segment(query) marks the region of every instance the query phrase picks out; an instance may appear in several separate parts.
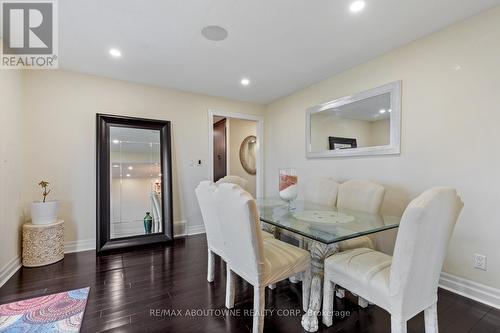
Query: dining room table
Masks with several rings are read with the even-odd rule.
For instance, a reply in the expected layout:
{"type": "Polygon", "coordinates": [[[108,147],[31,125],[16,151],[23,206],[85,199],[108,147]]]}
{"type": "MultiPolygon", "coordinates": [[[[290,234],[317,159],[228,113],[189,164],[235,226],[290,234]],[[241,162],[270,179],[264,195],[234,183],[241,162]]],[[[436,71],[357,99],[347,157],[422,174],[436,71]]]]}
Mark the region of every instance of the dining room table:
{"type": "Polygon", "coordinates": [[[288,203],[276,197],[256,199],[263,229],[274,234],[274,238],[280,238],[283,233],[300,240],[309,251],[311,256],[311,284],[309,289],[309,294],[306,298],[308,302],[307,311],[302,317],[301,323],[304,329],[309,332],[314,332],[318,330],[318,315],[320,315],[324,272],[324,262],[326,258],[340,251],[339,243],[351,239],[397,228],[402,217],[380,214],[376,214],[348,209],[344,209],[298,200],[288,203]]]}

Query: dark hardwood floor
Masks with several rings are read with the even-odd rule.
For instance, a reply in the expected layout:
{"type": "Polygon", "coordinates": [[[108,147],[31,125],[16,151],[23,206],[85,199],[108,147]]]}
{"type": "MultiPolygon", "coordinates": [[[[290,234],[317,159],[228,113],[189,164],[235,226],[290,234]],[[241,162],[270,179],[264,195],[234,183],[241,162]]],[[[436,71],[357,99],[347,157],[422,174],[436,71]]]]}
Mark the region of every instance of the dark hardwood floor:
{"type": "MultiPolygon", "coordinates": [[[[225,278],[225,265],[217,258],[215,282],[210,284],[206,281],[207,255],[204,234],[176,240],[170,247],[156,246],[96,257],[94,250],[67,255],[63,261],[49,266],[38,268],[21,268],[0,290],[0,303],[2,303],[89,286],[91,290],[83,323],[82,332],[228,332],[251,332],[252,319],[248,312],[253,308],[253,287],[239,278],[236,293],[236,304],[232,315],[224,316],[225,278]]],[[[440,333],[476,332],[500,332],[500,311],[440,289],[438,308],[440,333]]],[[[278,284],[276,290],[267,290],[266,299],[267,314],[264,330],[268,332],[302,332],[300,321],[301,287],[285,281],[278,284]]],[[[349,296],[342,300],[336,299],[335,309],[340,312],[331,329],[321,325],[319,332],[374,332],[386,333],[390,331],[390,317],[385,311],[375,306],[362,309],[357,306],[355,297],[349,296]]],[[[423,332],[423,315],[421,314],[409,322],[408,332],[423,332]]]]}

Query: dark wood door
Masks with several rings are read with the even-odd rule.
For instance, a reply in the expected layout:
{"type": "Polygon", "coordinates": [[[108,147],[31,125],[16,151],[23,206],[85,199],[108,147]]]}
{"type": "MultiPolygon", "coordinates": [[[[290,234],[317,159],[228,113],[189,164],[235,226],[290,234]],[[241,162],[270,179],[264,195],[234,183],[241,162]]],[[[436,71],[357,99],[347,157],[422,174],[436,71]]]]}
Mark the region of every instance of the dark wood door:
{"type": "Polygon", "coordinates": [[[226,158],[227,154],[226,149],[227,149],[226,138],[226,119],[222,119],[214,124],[213,131],[213,148],[214,157],[213,155],[214,165],[214,181],[217,181],[227,175],[227,169],[226,158]]]}

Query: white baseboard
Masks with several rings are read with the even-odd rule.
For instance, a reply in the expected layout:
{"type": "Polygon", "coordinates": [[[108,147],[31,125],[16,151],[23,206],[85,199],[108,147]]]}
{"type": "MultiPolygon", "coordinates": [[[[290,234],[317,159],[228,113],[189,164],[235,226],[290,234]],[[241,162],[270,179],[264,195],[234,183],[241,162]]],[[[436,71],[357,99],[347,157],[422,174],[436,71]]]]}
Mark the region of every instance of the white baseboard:
{"type": "Polygon", "coordinates": [[[188,226],[187,227],[187,222],[183,221],[181,221],[178,226],[174,226],[174,231],[175,238],[179,238],[191,235],[193,235],[205,233],[205,229],[204,225],[188,226]]]}
{"type": "Polygon", "coordinates": [[[204,225],[198,225],[196,226],[188,226],[187,229],[187,235],[192,235],[201,234],[205,233],[205,229],[204,225]]]}
{"type": "Polygon", "coordinates": [[[0,270],[0,287],[1,287],[18,271],[21,266],[21,257],[19,256],[15,258],[14,258],[4,265],[0,270]]]}
{"type": "Polygon", "coordinates": [[[70,241],[66,241],[64,244],[64,252],[67,253],[71,253],[84,251],[95,250],[96,246],[96,240],[94,239],[84,239],[86,240],[70,241]]]}
{"type": "Polygon", "coordinates": [[[187,221],[183,220],[182,221],[178,221],[174,222],[174,238],[184,237],[186,234],[186,229],[187,221]]]}
{"type": "Polygon", "coordinates": [[[460,295],[482,303],[500,309],[500,289],[498,289],[475,282],[443,272],[442,271],[439,282],[439,287],[460,295]]]}

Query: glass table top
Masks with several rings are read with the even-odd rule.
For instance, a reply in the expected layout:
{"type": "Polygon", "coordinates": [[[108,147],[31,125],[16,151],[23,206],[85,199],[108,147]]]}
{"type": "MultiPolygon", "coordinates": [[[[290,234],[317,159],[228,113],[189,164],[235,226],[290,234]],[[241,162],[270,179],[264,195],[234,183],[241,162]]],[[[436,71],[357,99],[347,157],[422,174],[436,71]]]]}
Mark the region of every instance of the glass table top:
{"type": "Polygon", "coordinates": [[[271,225],[293,232],[308,238],[322,243],[329,244],[398,227],[402,217],[366,213],[357,211],[325,206],[303,201],[294,201],[289,208],[287,203],[277,198],[262,198],[257,200],[257,204],[260,214],[260,220],[271,225]]]}

